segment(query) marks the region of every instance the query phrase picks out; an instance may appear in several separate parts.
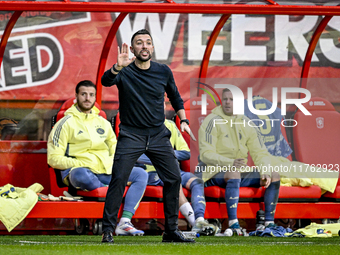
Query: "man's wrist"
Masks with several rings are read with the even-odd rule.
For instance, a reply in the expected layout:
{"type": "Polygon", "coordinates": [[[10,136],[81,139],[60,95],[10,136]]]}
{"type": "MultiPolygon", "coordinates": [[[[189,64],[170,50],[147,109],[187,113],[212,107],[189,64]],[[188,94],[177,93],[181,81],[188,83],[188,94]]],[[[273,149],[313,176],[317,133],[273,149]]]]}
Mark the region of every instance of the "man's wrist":
{"type": "Polygon", "coordinates": [[[188,126],[189,124],[189,120],[187,119],[182,119],[180,122],[181,125],[184,121],[188,126]]]}
{"type": "Polygon", "coordinates": [[[115,73],[119,73],[120,72],[122,68],[118,69],[116,68],[117,64],[114,64],[112,67],[112,71],[115,73]]]}

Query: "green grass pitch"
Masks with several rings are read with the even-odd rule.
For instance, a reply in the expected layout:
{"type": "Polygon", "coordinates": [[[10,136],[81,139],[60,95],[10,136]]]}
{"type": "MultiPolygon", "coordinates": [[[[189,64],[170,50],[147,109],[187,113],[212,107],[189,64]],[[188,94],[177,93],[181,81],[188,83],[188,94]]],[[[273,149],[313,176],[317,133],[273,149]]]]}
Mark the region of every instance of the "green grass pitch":
{"type": "Polygon", "coordinates": [[[80,236],[70,235],[2,235],[0,238],[0,255],[11,255],[51,255],[49,254],[74,255],[86,254],[93,255],[98,254],[102,255],[107,254],[153,254],[158,255],[169,254],[198,255],[202,254],[206,255],[231,254],[259,254],[263,255],[268,254],[274,255],[279,254],[328,254],[326,255],[340,254],[340,237],[324,238],[276,238],[254,237],[203,237],[197,238],[195,244],[161,243],[161,236],[114,237],[114,244],[101,244],[101,236],[87,235],[80,236]]]}

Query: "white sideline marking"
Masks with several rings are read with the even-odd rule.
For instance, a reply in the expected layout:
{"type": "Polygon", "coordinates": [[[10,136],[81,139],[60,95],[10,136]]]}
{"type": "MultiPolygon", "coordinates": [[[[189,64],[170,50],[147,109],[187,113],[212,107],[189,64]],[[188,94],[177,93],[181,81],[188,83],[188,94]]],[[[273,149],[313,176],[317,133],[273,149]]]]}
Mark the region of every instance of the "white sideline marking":
{"type": "MultiPolygon", "coordinates": [[[[317,244],[313,242],[304,242],[304,241],[296,243],[297,242],[290,242],[279,241],[275,242],[262,242],[257,244],[257,246],[268,245],[276,245],[280,244],[296,246],[312,245],[325,246],[330,246],[339,245],[340,247],[340,243],[338,244],[334,243],[330,244],[317,244]]],[[[99,240],[97,244],[84,242],[72,242],[68,243],[62,242],[50,242],[30,241],[18,241],[19,243],[26,244],[47,244],[68,245],[84,245],[84,244],[92,246],[98,246],[96,245],[105,246],[99,240]]],[[[239,244],[236,243],[232,244],[225,244],[225,246],[249,246],[249,244],[247,243],[243,243],[239,244]]],[[[220,246],[224,244],[217,244],[201,243],[197,243],[194,245],[215,246],[220,246]]],[[[124,245],[130,245],[132,246],[136,245],[140,246],[142,244],[138,243],[134,244],[130,244],[118,243],[120,244],[115,244],[115,246],[124,245]]],[[[156,243],[154,244],[148,243],[147,246],[159,246],[163,244],[165,243],[156,243]]],[[[175,243],[173,244],[177,244],[181,245],[179,243],[175,243]]]]}

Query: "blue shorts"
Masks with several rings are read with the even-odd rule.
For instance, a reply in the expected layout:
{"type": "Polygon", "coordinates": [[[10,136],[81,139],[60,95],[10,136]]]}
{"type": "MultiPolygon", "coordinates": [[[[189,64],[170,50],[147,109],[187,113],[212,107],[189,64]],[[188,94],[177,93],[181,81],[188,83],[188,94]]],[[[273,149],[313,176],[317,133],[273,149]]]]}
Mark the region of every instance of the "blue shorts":
{"type": "MultiPolygon", "coordinates": [[[[157,186],[164,186],[164,184],[160,178],[159,177],[156,171],[151,171],[153,172],[148,172],[148,184],[146,185],[157,186]]],[[[195,175],[190,172],[186,172],[181,170],[181,183],[184,188],[191,177],[196,177],[195,175]]]]}

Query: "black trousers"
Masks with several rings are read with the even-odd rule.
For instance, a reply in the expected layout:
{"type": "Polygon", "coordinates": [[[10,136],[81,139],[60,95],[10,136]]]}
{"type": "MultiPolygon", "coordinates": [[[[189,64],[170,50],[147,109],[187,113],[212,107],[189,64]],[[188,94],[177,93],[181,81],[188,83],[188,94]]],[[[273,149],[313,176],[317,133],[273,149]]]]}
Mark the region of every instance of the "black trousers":
{"type": "Polygon", "coordinates": [[[124,130],[120,130],[115,154],[111,180],[106,197],[105,205],[103,215],[103,232],[108,231],[114,231],[117,221],[117,217],[122,200],[127,181],[133,167],[139,157],[144,153],[148,156],[157,170],[160,178],[164,183],[163,192],[163,198],[165,221],[165,232],[177,230],[178,221],[179,201],[178,201],[181,179],[179,166],[169,139],[172,133],[165,127],[160,132],[152,136],[144,135],[137,135],[124,130]]]}

